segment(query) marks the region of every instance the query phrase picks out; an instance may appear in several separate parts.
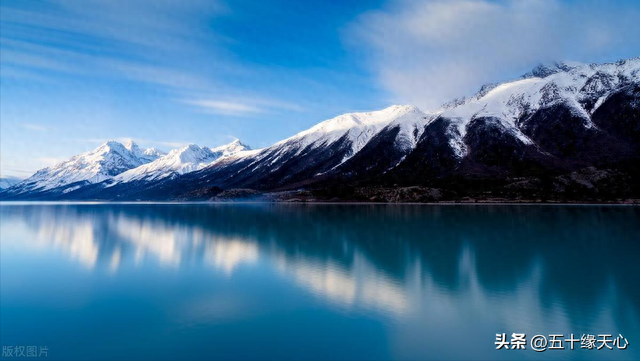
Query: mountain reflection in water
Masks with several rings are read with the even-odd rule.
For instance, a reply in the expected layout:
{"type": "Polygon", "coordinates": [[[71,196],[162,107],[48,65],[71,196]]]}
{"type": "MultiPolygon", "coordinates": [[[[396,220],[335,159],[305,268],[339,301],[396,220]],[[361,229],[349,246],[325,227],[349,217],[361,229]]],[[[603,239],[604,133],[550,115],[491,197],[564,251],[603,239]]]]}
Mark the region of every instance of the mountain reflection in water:
{"type": "Polygon", "coordinates": [[[73,205],[4,204],[0,207],[2,224],[2,344],[48,344],[52,358],[105,358],[121,355],[122,348],[130,351],[125,358],[185,358],[490,359],[539,358],[628,359],[640,358],[633,344],[640,342],[640,293],[638,285],[640,246],[640,210],[636,207],[578,206],[444,206],[360,205],[204,204],[117,204],[73,205]],[[495,333],[523,332],[527,335],[561,333],[623,334],[631,343],[627,351],[588,350],[533,352],[495,350],[495,333]],[[113,347],[95,355],[69,347],[64,337],[101,337],[113,347]],[[118,336],[125,313],[135,314],[142,324],[127,325],[150,342],[131,346],[123,335],[118,336]],[[110,328],[83,335],[79,330],[97,326],[79,322],[76,317],[97,317],[88,311],[101,312],[110,328]],[[40,279],[56,279],[44,289],[26,290],[19,285],[40,279]],[[197,341],[213,335],[221,342],[216,345],[197,341]],[[64,308],[64,316],[50,316],[51,308],[64,308]],[[179,352],[186,343],[193,349],[187,356],[179,352]],[[40,333],[19,325],[24,322],[40,329],[40,333]],[[52,323],[70,322],[54,331],[52,323]],[[108,298],[123,308],[107,307],[108,298]],[[141,316],[149,308],[158,314],[141,316]],[[34,313],[45,319],[29,319],[34,313]],[[56,292],[50,301],[46,292],[56,292]]]}

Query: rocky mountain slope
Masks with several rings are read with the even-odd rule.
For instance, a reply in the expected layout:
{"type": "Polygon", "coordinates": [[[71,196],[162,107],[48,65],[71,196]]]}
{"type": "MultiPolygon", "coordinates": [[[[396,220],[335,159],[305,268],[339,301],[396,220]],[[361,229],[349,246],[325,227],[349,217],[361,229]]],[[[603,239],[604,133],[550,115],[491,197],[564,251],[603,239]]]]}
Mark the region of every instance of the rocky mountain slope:
{"type": "Polygon", "coordinates": [[[119,174],[111,179],[111,184],[125,183],[135,181],[153,181],[176,177],[205,167],[216,161],[250,148],[243,144],[238,139],[231,143],[214,148],[203,147],[193,144],[177,149],[172,150],[167,154],[147,164],[129,170],[119,174]]]}
{"type": "Polygon", "coordinates": [[[108,141],[91,151],[77,155],[68,160],[40,170],[30,177],[5,191],[8,196],[18,197],[22,195],[41,193],[67,193],[88,184],[98,183],[111,178],[127,170],[135,168],[158,158],[165,154],[155,149],[140,149],[133,141],[123,145],[115,141],[108,141]]]}
{"type": "MultiPolygon", "coordinates": [[[[583,200],[640,198],[638,162],[640,158],[640,57],[606,64],[557,63],[538,67],[515,81],[483,86],[478,93],[468,98],[457,99],[433,111],[424,112],[413,106],[392,106],[379,111],[345,114],[328,120],[264,149],[230,152],[213,160],[209,152],[200,148],[188,149],[194,164],[181,172],[183,161],[158,160],[108,179],[99,179],[72,190],[57,191],[57,197],[64,199],[209,199],[222,194],[269,194],[281,199],[302,196],[306,199],[389,200],[492,199],[570,199],[583,200]],[[173,169],[171,176],[142,176],[162,163],[161,169],[173,169]]],[[[56,187],[55,176],[44,173],[36,177],[56,187]]]]}

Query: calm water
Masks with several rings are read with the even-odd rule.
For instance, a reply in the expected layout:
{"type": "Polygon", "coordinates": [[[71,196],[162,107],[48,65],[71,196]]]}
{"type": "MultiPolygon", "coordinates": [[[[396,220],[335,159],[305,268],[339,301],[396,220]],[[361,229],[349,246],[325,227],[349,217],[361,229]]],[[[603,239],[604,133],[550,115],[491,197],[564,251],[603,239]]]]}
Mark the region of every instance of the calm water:
{"type": "Polygon", "coordinates": [[[1,204],[1,235],[0,312],[1,345],[47,345],[49,359],[509,359],[640,359],[640,208],[617,206],[414,206],[389,205],[176,205],[150,204],[72,205],[1,204]],[[530,350],[495,350],[496,333],[527,333],[527,340],[535,334],[621,334],[630,342],[627,350],[579,350],[550,350],[540,353],[530,350]]]}

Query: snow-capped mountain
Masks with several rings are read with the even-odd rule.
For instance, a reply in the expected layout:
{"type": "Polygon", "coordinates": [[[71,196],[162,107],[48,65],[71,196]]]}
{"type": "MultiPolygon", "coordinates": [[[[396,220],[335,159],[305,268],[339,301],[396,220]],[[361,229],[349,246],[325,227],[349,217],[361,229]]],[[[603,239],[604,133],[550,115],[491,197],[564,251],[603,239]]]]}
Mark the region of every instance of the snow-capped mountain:
{"type": "Polygon", "coordinates": [[[178,181],[185,190],[203,188],[213,185],[223,188],[251,188],[263,190],[275,190],[345,182],[383,184],[392,183],[425,184],[447,177],[503,177],[510,174],[516,175],[546,169],[550,172],[559,172],[591,165],[625,162],[637,155],[638,89],[640,85],[640,58],[635,58],[608,64],[557,63],[550,66],[541,66],[525,76],[514,81],[485,86],[473,97],[452,102],[449,106],[429,112],[423,112],[412,106],[394,106],[375,112],[346,114],[326,121],[264,149],[230,157],[202,170],[185,176],[178,181]]]}
{"type": "Polygon", "coordinates": [[[349,113],[324,121],[309,129],[261,150],[238,153],[198,172],[200,177],[196,182],[219,183],[248,187],[263,185],[277,186],[304,180],[325,174],[337,168],[359,152],[371,139],[382,131],[392,128],[398,130],[394,135],[394,146],[405,150],[415,144],[429,116],[413,106],[392,106],[382,110],[371,112],[349,113]]]}
{"type": "MultiPolygon", "coordinates": [[[[379,111],[344,114],[325,121],[269,147],[252,151],[238,142],[213,149],[191,146],[176,150],[147,164],[134,166],[125,156],[118,158],[123,166],[112,172],[95,172],[95,162],[73,159],[51,169],[41,171],[21,184],[52,188],[82,180],[95,184],[63,194],[69,199],[181,199],[210,194],[210,189],[246,188],[268,192],[296,189],[325,189],[332,187],[388,186],[433,186],[463,192],[478,189],[501,187],[500,192],[511,192],[519,187],[538,190],[543,184],[554,192],[575,183],[598,189],[581,175],[568,177],[551,186],[540,181],[585,169],[600,181],[608,178],[601,173],[621,172],[624,182],[635,179],[640,158],[640,57],[606,64],[557,63],[539,66],[515,81],[485,85],[473,96],[454,100],[435,110],[426,113],[411,105],[393,106],[379,111]],[[506,184],[512,179],[520,179],[517,184],[506,184]]],[[[125,153],[142,163],[140,151],[121,145],[125,153]]],[[[97,157],[88,153],[77,157],[90,159],[97,157]]]]}
{"type": "Polygon", "coordinates": [[[203,147],[193,144],[174,150],[152,162],[124,172],[114,177],[111,186],[118,183],[122,183],[145,180],[146,181],[154,181],[176,176],[202,169],[217,160],[240,152],[249,148],[243,144],[238,139],[231,143],[214,148],[203,147]]]}
{"type": "Polygon", "coordinates": [[[379,111],[346,114],[324,121],[309,129],[266,148],[256,150],[252,150],[237,141],[221,147],[211,149],[218,157],[214,161],[207,152],[200,147],[199,153],[204,161],[189,162],[189,172],[182,172],[182,176],[172,170],[182,167],[183,162],[171,160],[180,154],[179,150],[144,166],[124,173],[110,181],[99,184],[90,190],[91,197],[111,195],[115,197],[139,197],[139,193],[152,194],[161,187],[164,194],[180,192],[185,188],[197,187],[201,184],[221,183],[255,187],[266,185],[284,184],[328,173],[355,155],[377,134],[386,129],[394,133],[393,147],[405,151],[415,145],[422,129],[429,116],[413,106],[392,106],[379,111]],[[133,180],[138,181],[144,180],[148,185],[136,183],[134,192],[128,184],[133,180]],[[185,184],[168,186],[175,180],[185,184]],[[188,175],[198,173],[192,177],[188,175]]]}
{"type": "Polygon", "coordinates": [[[524,133],[523,121],[525,117],[543,108],[558,104],[565,106],[573,113],[584,120],[582,126],[589,128],[593,126],[591,116],[612,91],[623,85],[640,83],[640,59],[636,58],[616,63],[599,65],[595,64],[589,65],[574,63],[557,63],[539,66],[519,80],[491,86],[490,90],[483,89],[475,96],[454,107],[441,111],[440,116],[451,120],[458,130],[450,142],[459,157],[465,156],[466,151],[463,140],[470,123],[475,119],[489,117],[496,119],[503,128],[525,144],[535,143],[524,133]]]}
{"type": "Polygon", "coordinates": [[[251,150],[251,147],[242,143],[238,138],[230,143],[213,148],[210,150],[219,158],[224,158],[235,154],[240,152],[245,151],[251,150]]]}
{"type": "Polygon", "coordinates": [[[86,184],[102,182],[128,170],[135,168],[158,158],[163,153],[154,149],[140,149],[134,142],[129,142],[125,145],[115,141],[108,141],[91,151],[77,155],[68,160],[40,170],[30,177],[7,190],[11,194],[17,194],[33,192],[43,192],[55,189],[66,192],[76,189],[86,184]]]}
{"type": "Polygon", "coordinates": [[[402,129],[403,137],[410,141],[415,140],[414,131],[425,123],[426,115],[415,106],[407,105],[394,105],[379,111],[355,113],[348,113],[322,122],[311,128],[275,144],[269,148],[282,149],[296,148],[298,152],[309,147],[315,148],[331,145],[338,141],[345,141],[349,143],[349,147],[346,157],[355,154],[365,146],[373,136],[389,125],[396,124],[402,129]]]}
{"type": "Polygon", "coordinates": [[[390,175],[396,178],[414,181],[454,176],[465,178],[505,177],[509,175],[565,172],[578,167],[629,164],[630,160],[638,156],[638,89],[640,85],[640,57],[608,64],[560,64],[544,67],[545,71],[534,71],[520,79],[487,87],[473,97],[438,111],[438,116],[428,123],[416,147],[390,175]]]}
{"type": "Polygon", "coordinates": [[[132,155],[133,155],[137,158],[144,164],[151,162],[167,154],[154,148],[150,148],[142,149],[133,141],[129,140],[124,145],[126,149],[130,151],[132,155]]]}

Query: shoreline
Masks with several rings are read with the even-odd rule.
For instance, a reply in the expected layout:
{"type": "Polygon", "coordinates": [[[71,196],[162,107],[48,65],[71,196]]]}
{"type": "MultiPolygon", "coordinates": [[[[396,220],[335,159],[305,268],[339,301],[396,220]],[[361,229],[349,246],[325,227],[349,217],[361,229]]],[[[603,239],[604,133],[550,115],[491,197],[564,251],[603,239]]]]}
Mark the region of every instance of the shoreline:
{"type": "Polygon", "coordinates": [[[462,205],[467,206],[500,205],[505,206],[537,206],[541,205],[558,206],[640,206],[640,200],[633,200],[622,202],[572,202],[560,201],[556,202],[550,201],[543,202],[529,201],[454,201],[432,202],[377,202],[355,201],[294,201],[254,200],[223,200],[201,201],[88,201],[49,201],[27,200],[25,201],[0,201],[0,206],[5,205],[118,205],[196,205],[219,204],[225,205],[242,204],[302,205],[399,205],[450,206],[462,205]]]}

